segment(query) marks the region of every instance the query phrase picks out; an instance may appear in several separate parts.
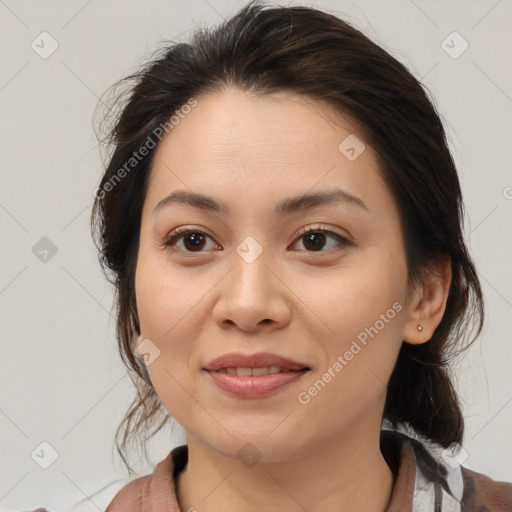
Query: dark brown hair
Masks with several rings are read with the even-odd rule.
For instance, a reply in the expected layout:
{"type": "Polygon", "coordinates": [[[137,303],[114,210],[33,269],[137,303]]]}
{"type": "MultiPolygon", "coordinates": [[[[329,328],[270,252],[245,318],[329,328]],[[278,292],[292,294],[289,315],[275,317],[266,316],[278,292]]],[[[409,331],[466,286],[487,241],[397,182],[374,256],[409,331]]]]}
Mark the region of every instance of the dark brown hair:
{"type": "Polygon", "coordinates": [[[116,289],[117,335],[120,353],[138,393],[116,433],[117,449],[130,472],[125,456],[127,443],[140,438],[143,429],[147,435],[141,444],[159,431],[170,419],[153,388],[143,363],[134,353],[134,341],[140,334],[135,298],[134,278],[137,260],[141,216],[154,149],[141,159],[138,151],[189,100],[231,87],[261,95],[285,91],[328,102],[340,113],[347,114],[356,121],[365,140],[378,154],[380,171],[391,191],[401,213],[410,285],[416,283],[443,256],[451,259],[452,280],[444,316],[429,342],[418,345],[403,343],[388,385],[384,416],[393,426],[404,425],[424,437],[445,447],[454,442],[462,443],[464,423],[459,402],[448,372],[452,358],[480,333],[483,323],[483,298],[477,274],[463,240],[463,205],[457,172],[447,145],[445,131],[428,91],[400,62],[358,30],[336,16],[313,8],[269,6],[261,2],[250,2],[232,18],[211,29],[197,28],[189,43],[172,43],[134,74],[119,82],[129,87],[117,99],[118,110],[106,141],[111,150],[105,172],[97,191],[91,219],[91,228],[106,276],[116,289]]]}

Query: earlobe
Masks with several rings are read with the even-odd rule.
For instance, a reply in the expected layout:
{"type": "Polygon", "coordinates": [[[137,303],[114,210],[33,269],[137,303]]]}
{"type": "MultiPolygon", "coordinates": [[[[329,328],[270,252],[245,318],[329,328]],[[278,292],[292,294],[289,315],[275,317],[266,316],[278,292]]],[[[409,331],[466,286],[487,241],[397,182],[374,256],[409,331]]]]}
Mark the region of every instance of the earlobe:
{"type": "Polygon", "coordinates": [[[452,278],[451,260],[446,256],[439,262],[434,271],[427,272],[422,281],[417,287],[409,304],[406,322],[403,330],[402,337],[403,341],[412,344],[421,344],[430,340],[435,330],[441,322],[445,311],[452,278]]]}

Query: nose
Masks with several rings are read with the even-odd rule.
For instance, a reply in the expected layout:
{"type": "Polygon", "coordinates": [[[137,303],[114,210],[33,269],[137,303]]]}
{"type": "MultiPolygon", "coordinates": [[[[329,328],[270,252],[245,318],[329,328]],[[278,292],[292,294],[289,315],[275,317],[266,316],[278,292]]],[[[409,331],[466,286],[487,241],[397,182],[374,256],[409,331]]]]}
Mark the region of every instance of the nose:
{"type": "Polygon", "coordinates": [[[284,327],[289,323],[291,316],[291,298],[293,294],[285,284],[276,264],[269,260],[264,252],[254,260],[246,259],[238,254],[234,255],[232,268],[221,282],[217,301],[213,310],[213,316],[218,325],[223,328],[236,327],[244,331],[253,332],[262,329],[270,330],[284,327]]]}

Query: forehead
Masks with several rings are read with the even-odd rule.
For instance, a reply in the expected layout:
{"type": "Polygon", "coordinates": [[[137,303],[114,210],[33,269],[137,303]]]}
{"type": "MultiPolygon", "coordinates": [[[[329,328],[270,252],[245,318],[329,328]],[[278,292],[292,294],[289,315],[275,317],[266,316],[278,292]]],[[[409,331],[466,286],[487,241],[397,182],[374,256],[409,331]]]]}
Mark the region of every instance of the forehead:
{"type": "Polygon", "coordinates": [[[179,120],[159,144],[154,155],[148,191],[148,200],[155,204],[176,188],[211,194],[218,197],[255,198],[255,194],[261,196],[260,201],[301,193],[318,188],[323,190],[336,186],[362,198],[367,205],[373,203],[372,194],[389,201],[390,197],[382,197],[385,186],[381,177],[376,156],[372,148],[363,140],[360,129],[351,117],[342,113],[326,102],[284,92],[259,97],[236,89],[226,89],[221,92],[196,98],[197,105],[179,120]],[[351,147],[356,150],[356,155],[347,152],[351,147]]]}
{"type": "Polygon", "coordinates": [[[197,98],[197,105],[186,114],[181,116],[179,121],[161,143],[157,153],[170,145],[183,152],[193,149],[200,149],[199,156],[208,152],[213,157],[236,157],[242,149],[247,156],[253,153],[264,158],[279,158],[294,161],[303,156],[325,158],[332,154],[337,156],[339,139],[360,131],[355,121],[326,102],[286,92],[281,92],[268,95],[256,95],[236,89],[228,88],[220,92],[197,98]]]}

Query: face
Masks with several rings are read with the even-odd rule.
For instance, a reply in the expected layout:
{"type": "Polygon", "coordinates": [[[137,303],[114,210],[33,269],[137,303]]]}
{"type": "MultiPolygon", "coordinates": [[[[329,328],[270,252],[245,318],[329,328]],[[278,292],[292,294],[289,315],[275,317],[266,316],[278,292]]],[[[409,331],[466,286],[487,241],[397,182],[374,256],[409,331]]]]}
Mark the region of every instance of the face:
{"type": "MultiPolygon", "coordinates": [[[[163,138],[155,154],[143,210],[136,275],[136,298],[142,341],[151,354],[147,366],[153,386],[169,414],[184,427],[189,437],[233,458],[250,441],[267,460],[290,460],[307,450],[319,450],[323,444],[380,430],[386,389],[401,343],[406,316],[407,268],[399,213],[392,197],[379,173],[376,155],[360,134],[355,123],[323,102],[283,93],[257,98],[233,89],[197,99],[197,105],[163,138]],[[239,395],[222,388],[205,368],[215,357],[234,352],[248,355],[266,352],[296,361],[310,369],[292,376],[281,373],[265,380],[284,384],[263,396],[239,395]],[[162,201],[176,191],[205,195],[212,199],[198,205],[183,199],[162,201]],[[316,200],[298,202],[291,199],[315,193],[316,200]],[[213,200],[226,208],[212,210],[213,200]],[[331,192],[331,200],[320,197],[331,192]]],[[[221,379],[248,379],[230,376],[221,379]]]]}

